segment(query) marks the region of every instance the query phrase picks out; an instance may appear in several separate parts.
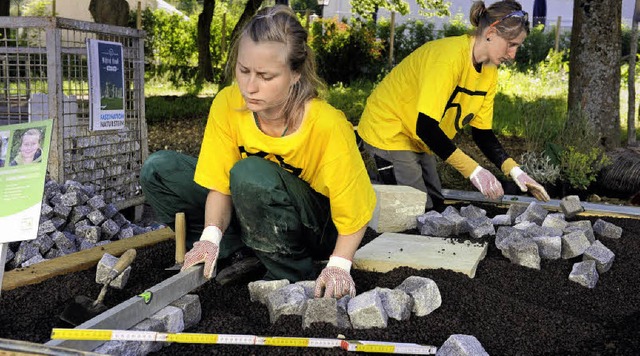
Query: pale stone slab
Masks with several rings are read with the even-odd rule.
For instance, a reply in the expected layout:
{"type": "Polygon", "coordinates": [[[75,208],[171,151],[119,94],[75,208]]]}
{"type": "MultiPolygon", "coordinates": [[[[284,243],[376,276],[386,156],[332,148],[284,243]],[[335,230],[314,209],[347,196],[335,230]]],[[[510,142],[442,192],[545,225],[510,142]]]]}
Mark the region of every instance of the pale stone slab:
{"type": "Polygon", "coordinates": [[[397,185],[373,185],[376,194],[377,202],[372,218],[369,223],[369,227],[379,233],[390,232],[399,232],[415,228],[417,224],[417,216],[424,214],[427,200],[427,194],[413,187],[397,185]]]}
{"type": "Polygon", "coordinates": [[[384,233],[355,252],[353,263],[354,268],[362,270],[381,272],[387,272],[398,267],[405,266],[420,269],[436,269],[441,268],[463,273],[473,278],[479,263],[485,256],[488,248],[487,243],[470,241],[458,242],[449,238],[445,238],[395,233],[384,233]]]}

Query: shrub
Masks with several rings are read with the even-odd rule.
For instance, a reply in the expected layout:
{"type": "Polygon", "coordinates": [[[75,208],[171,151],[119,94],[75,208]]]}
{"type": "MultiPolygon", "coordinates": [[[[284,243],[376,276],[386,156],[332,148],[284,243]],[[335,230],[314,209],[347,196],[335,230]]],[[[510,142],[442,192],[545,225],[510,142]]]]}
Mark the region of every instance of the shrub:
{"type": "Polygon", "coordinates": [[[373,89],[374,83],[369,81],[357,81],[348,86],[341,83],[333,84],[329,89],[327,100],[332,106],[344,112],[347,118],[353,125],[357,125],[364,109],[367,98],[373,89]]]}
{"type": "Polygon", "coordinates": [[[557,165],[552,163],[550,157],[541,152],[529,151],[531,152],[526,152],[521,155],[521,167],[529,176],[541,184],[554,184],[560,177],[560,167],[557,165]]]}
{"type": "Polygon", "coordinates": [[[586,190],[590,185],[596,181],[597,176],[601,169],[607,165],[610,161],[602,149],[594,147],[585,152],[581,152],[576,147],[570,146],[564,149],[560,155],[561,169],[563,179],[573,188],[580,190],[586,190]]]}
{"type": "Polygon", "coordinates": [[[312,36],[311,45],[316,54],[318,73],[329,84],[334,84],[339,82],[350,83],[358,79],[374,80],[385,66],[385,62],[382,58],[383,43],[375,37],[375,31],[373,27],[359,21],[354,21],[351,25],[331,19],[320,19],[313,22],[311,29],[312,36]]]}

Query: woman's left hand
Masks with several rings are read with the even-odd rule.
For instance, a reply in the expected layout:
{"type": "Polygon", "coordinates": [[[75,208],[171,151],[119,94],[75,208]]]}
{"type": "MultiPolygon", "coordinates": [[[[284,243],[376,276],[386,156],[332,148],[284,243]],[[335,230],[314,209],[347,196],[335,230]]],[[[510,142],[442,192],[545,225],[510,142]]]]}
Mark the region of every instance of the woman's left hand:
{"type": "Polygon", "coordinates": [[[346,295],[353,297],[356,295],[355,284],[350,274],[351,261],[337,256],[331,256],[327,265],[322,271],[315,283],[315,297],[318,298],[322,297],[339,299],[346,295]]]}
{"type": "Polygon", "coordinates": [[[551,200],[544,187],[538,183],[529,176],[519,167],[514,167],[510,172],[511,176],[518,186],[523,193],[528,191],[537,199],[544,202],[551,200]]]}

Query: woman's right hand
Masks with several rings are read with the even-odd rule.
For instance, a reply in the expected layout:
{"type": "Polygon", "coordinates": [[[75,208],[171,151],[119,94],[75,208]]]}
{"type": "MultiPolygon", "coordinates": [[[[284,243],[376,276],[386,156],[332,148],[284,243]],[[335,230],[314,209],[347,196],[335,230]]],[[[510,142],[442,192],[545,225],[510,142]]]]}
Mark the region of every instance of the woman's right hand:
{"type": "Polygon", "coordinates": [[[501,198],[504,194],[503,188],[501,184],[495,176],[489,171],[480,166],[478,166],[469,177],[472,184],[484,195],[488,198],[493,200],[501,198]]]}
{"type": "Polygon", "coordinates": [[[200,241],[194,243],[193,247],[189,252],[185,254],[185,260],[181,272],[199,263],[204,263],[203,273],[205,278],[211,279],[213,276],[219,252],[219,244],[222,237],[222,232],[217,226],[207,226],[204,230],[200,239],[200,241]]]}

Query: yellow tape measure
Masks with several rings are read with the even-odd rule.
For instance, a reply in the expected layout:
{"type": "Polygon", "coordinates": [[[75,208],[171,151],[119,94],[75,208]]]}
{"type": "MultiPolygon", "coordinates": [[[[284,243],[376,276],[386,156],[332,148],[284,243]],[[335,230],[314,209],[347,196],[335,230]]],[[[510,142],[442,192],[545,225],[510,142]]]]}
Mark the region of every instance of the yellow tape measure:
{"type": "Polygon", "coordinates": [[[149,331],[122,330],[79,329],[53,328],[51,335],[52,339],[68,340],[129,341],[150,341],[184,343],[215,344],[254,345],[286,347],[342,348],[347,351],[379,353],[394,353],[431,355],[435,354],[437,350],[434,346],[400,343],[364,341],[323,338],[275,337],[268,337],[251,335],[231,334],[179,333],[169,333],[149,331]]]}

